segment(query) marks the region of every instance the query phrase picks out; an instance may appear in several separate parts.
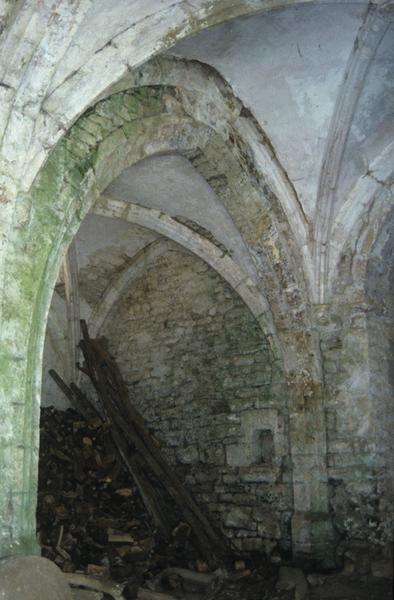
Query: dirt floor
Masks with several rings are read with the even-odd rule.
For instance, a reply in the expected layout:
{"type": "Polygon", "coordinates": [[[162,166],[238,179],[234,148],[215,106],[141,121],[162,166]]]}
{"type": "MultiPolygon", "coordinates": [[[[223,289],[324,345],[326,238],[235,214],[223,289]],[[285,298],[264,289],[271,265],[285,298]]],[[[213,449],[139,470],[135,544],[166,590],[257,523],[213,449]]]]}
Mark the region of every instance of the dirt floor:
{"type": "MultiPolygon", "coordinates": [[[[275,590],[266,600],[390,600],[394,597],[393,590],[393,582],[387,579],[362,576],[354,576],[335,574],[336,575],[321,576],[324,580],[323,585],[310,586],[304,595],[294,588],[290,590],[275,590]]],[[[96,592],[91,592],[79,590],[74,590],[74,600],[94,600],[110,598],[110,596],[100,594],[96,592]]],[[[244,600],[244,596],[237,596],[231,595],[232,600],[244,600]]],[[[183,600],[180,596],[178,600],[183,600]]]]}
{"type": "Polygon", "coordinates": [[[304,596],[293,588],[292,590],[276,590],[268,600],[392,600],[394,597],[392,580],[367,576],[353,576],[338,574],[334,574],[329,576],[323,575],[318,577],[325,581],[320,585],[309,586],[304,596]]]}
{"type": "Polygon", "coordinates": [[[326,577],[324,583],[311,589],[306,596],[306,600],[392,600],[393,596],[393,582],[387,579],[365,576],[333,575],[326,577]]]}

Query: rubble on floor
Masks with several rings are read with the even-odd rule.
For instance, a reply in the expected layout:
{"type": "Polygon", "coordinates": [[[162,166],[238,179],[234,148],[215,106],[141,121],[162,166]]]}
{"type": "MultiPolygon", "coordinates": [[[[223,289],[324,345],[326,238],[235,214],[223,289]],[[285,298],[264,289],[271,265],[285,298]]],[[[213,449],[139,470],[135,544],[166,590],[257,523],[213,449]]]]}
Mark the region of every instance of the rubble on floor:
{"type": "Polygon", "coordinates": [[[3,600],[72,600],[70,589],[63,575],[53,562],[41,557],[33,556],[21,556],[0,560],[0,598],[3,600]]]}
{"type": "Polygon", "coordinates": [[[393,580],[388,578],[380,578],[366,575],[362,576],[346,575],[342,573],[336,573],[323,576],[318,576],[319,582],[311,586],[304,600],[390,600],[394,597],[393,580]]]}

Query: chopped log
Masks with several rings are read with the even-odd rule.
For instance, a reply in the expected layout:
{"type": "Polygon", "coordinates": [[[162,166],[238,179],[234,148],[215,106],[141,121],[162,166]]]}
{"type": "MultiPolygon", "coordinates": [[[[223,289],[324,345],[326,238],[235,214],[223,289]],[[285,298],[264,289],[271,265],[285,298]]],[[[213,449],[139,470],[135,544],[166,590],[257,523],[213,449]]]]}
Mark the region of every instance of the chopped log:
{"type": "Polygon", "coordinates": [[[126,544],[129,543],[135,543],[135,539],[131,534],[122,532],[115,531],[111,529],[108,529],[108,540],[109,542],[126,544]]]}
{"type": "MultiPolygon", "coordinates": [[[[208,565],[198,550],[189,543],[194,539],[190,525],[181,519],[174,501],[168,515],[176,524],[168,544],[160,535],[152,535],[151,521],[134,481],[120,459],[111,435],[111,427],[107,421],[99,427],[96,419],[87,421],[72,409],[64,411],[43,407],[41,411],[40,429],[41,433],[38,503],[38,537],[44,556],[55,561],[64,572],[99,577],[100,582],[118,581],[126,584],[122,595],[126,598],[136,598],[138,589],[145,588],[177,597],[188,594],[201,600],[235,599],[260,600],[273,592],[277,577],[277,568],[269,564],[263,556],[234,555],[229,563],[233,569],[236,561],[239,570],[231,573],[219,568],[210,576],[208,565]],[[125,543],[125,539],[109,541],[109,527],[115,535],[121,532],[132,536],[134,543],[125,543]],[[199,574],[194,571],[213,577],[211,585],[191,581],[199,574]],[[124,495],[117,492],[132,489],[124,495]],[[162,576],[167,566],[167,577],[162,576]]],[[[137,460],[137,467],[144,474],[154,490],[158,489],[163,508],[168,499],[159,481],[153,479],[141,457],[125,442],[129,455],[137,460]]],[[[101,596],[103,592],[88,592],[85,588],[85,594],[97,594],[101,596]]]]}
{"type": "MultiPolygon", "coordinates": [[[[110,432],[115,445],[124,464],[134,480],[139,490],[144,503],[151,515],[157,528],[162,532],[165,537],[169,538],[170,530],[168,523],[157,496],[156,492],[140,468],[140,463],[137,456],[130,453],[128,444],[119,432],[115,427],[111,427],[110,432]]],[[[74,401],[74,408],[83,415],[81,406],[75,398],[85,398],[88,403],[88,397],[80,390],[76,384],[72,383],[68,386],[56,371],[52,370],[49,372],[54,380],[69,399],[74,401]]],[[[96,412],[96,416],[102,424],[101,418],[96,412]]]]}
{"type": "Polygon", "coordinates": [[[199,573],[195,571],[189,569],[177,567],[169,567],[161,572],[155,579],[152,585],[153,588],[159,587],[160,584],[164,578],[174,575],[179,576],[183,580],[201,587],[206,588],[212,586],[215,579],[215,575],[211,573],[199,573]]]}
{"type": "Polygon", "coordinates": [[[125,600],[123,594],[123,586],[112,582],[104,582],[82,574],[76,573],[64,573],[65,576],[70,586],[75,587],[81,587],[95,591],[102,592],[111,596],[115,600],[125,600]]]}

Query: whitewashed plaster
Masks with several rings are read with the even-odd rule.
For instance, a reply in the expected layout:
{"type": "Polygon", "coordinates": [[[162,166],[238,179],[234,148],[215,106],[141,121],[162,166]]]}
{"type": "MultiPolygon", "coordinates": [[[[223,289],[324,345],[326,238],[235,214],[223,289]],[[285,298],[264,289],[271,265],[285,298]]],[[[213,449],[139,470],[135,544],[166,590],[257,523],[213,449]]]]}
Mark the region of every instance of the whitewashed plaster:
{"type": "Polygon", "coordinates": [[[179,43],[168,52],[181,56],[202,61],[215,67],[230,84],[235,93],[252,112],[270,138],[279,159],[297,190],[299,199],[310,221],[313,217],[322,160],[331,117],[348,58],[365,10],[365,3],[330,6],[299,6],[251,18],[246,18],[216,26],[179,43]]]}
{"type": "MultiPolygon", "coordinates": [[[[55,165],[47,158],[51,150],[85,111],[133,77],[135,88],[150,58],[164,52],[211,65],[198,75],[189,60],[182,61],[185,77],[198,81],[191,93],[181,82],[139,83],[170,87],[161,135],[156,139],[155,121],[134,119],[131,163],[123,155],[126,136],[117,127],[117,117],[124,128],[131,125],[113,111],[109,117],[110,140],[87,135],[79,147],[77,133],[72,150],[91,160],[80,168],[89,181],[82,182],[94,198],[119,175],[110,195],[101,199],[101,217],[91,216],[82,226],[66,262],[66,307],[59,287],[52,300],[61,317],[51,315],[46,358],[56,366],[77,338],[76,321],[109,300],[112,282],[127,281],[128,263],[163,236],[176,236],[228,274],[250,302],[258,300],[255,313],[283,336],[290,416],[292,464],[294,480],[293,548],[296,554],[308,553],[317,540],[332,548],[332,516],[341,518],[341,498],[330,484],[347,486],[345,497],[363,509],[365,481],[378,486],[373,448],[380,431],[380,422],[390,411],[390,383],[383,368],[374,381],[369,370],[387,359],[380,354],[370,360],[377,343],[372,339],[393,321],[372,318],[368,333],[366,295],[381,278],[373,276],[366,287],[367,262],[392,207],[392,81],[393,2],[302,2],[287,0],[150,0],[130,2],[110,0],[23,0],[0,4],[0,281],[3,288],[0,300],[0,405],[3,411],[0,467],[4,478],[0,498],[2,556],[34,548],[34,515],[37,475],[38,424],[42,343],[49,297],[64,246],[63,239],[82,218],[84,201],[80,178],[68,181],[80,167],[64,165],[61,144],[55,165]],[[143,145],[145,154],[186,150],[198,151],[207,146],[206,163],[228,162],[234,149],[238,162],[230,160],[227,179],[236,227],[217,197],[184,158],[154,157],[121,175],[122,166],[135,163],[143,145]],[[256,295],[249,258],[240,230],[253,242],[261,287],[256,295]],[[179,222],[175,216],[195,221],[223,244],[230,254],[179,222]],[[76,220],[55,225],[68,211],[69,200],[76,220]],[[89,138],[100,153],[98,164],[90,155],[89,138]],[[206,87],[215,92],[218,106],[210,107],[206,87]],[[31,193],[32,184],[41,170],[44,183],[31,193]],[[261,156],[275,167],[260,170],[261,156]],[[225,143],[209,146],[208,141],[217,141],[225,130],[225,143]],[[233,201],[238,191],[244,189],[243,204],[233,201]],[[374,411],[383,385],[383,404],[374,411]],[[182,189],[190,185],[193,194],[186,198],[182,189]],[[133,225],[120,222],[126,211],[133,225]],[[45,189],[46,176],[52,185],[45,189]]],[[[381,526],[387,528],[390,498],[382,499],[381,526]]],[[[361,526],[371,544],[378,540],[367,519],[361,526]]],[[[358,541],[358,525],[340,530],[358,541]]],[[[393,259],[385,255],[379,271],[393,259]]],[[[72,354],[63,365],[73,369],[72,354]]],[[[209,168],[201,173],[209,179],[209,168]]]]}
{"type": "Polygon", "coordinates": [[[220,200],[206,181],[196,170],[185,157],[175,155],[159,155],[148,158],[125,170],[118,178],[114,180],[104,194],[118,200],[129,201],[159,210],[173,217],[184,217],[198,224],[215,236],[218,241],[222,243],[243,269],[256,281],[258,277],[248,251],[238,229],[220,200]]]}
{"type": "Polygon", "coordinates": [[[342,198],[346,198],[357,180],[371,170],[373,162],[394,139],[394,23],[391,23],[377,49],[362,89],[350,132],[347,145],[343,159],[338,192],[342,198]]]}

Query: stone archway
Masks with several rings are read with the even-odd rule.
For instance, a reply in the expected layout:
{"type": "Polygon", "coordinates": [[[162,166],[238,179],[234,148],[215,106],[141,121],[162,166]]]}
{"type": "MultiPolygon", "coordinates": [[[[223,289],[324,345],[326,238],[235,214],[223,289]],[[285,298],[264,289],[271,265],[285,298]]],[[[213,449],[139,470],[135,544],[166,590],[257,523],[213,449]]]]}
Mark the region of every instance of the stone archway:
{"type": "MultiPolygon", "coordinates": [[[[278,343],[277,336],[268,305],[258,288],[248,274],[244,273],[234,260],[213,243],[174,219],[157,211],[133,204],[112,200],[103,196],[94,208],[94,213],[111,218],[119,218],[154,231],[186,248],[202,259],[222,276],[240,296],[253,314],[270,341],[273,354],[280,360],[281,352],[278,343]]],[[[91,316],[91,321],[94,328],[99,327],[99,322],[105,318],[105,312],[116,299],[111,292],[112,285],[99,307],[99,313],[91,316]]],[[[122,282],[117,293],[125,287],[122,282]]],[[[127,281],[127,272],[121,276],[127,281]]]]}
{"type": "MultiPolygon", "coordinates": [[[[274,224],[269,217],[268,207],[253,181],[249,184],[247,161],[240,160],[239,146],[229,136],[224,138],[184,113],[173,88],[150,87],[117,94],[101,102],[78,121],[66,137],[59,142],[34,185],[31,193],[21,198],[16,217],[17,221],[14,254],[10,255],[6,277],[7,301],[18,299],[13,307],[16,337],[8,340],[11,353],[2,373],[16,401],[9,402],[6,417],[10,432],[10,458],[5,476],[5,492],[2,509],[4,517],[9,524],[8,551],[13,553],[24,552],[34,545],[33,538],[37,459],[37,432],[43,339],[50,299],[64,249],[71,240],[83,218],[105,188],[122,170],[147,155],[172,150],[183,153],[204,171],[209,160],[229,160],[228,171],[238,173],[242,184],[228,208],[246,242],[250,246],[256,265],[263,267],[260,275],[272,283],[279,306],[272,317],[263,319],[279,326],[279,346],[284,357],[285,370],[291,387],[290,429],[295,477],[295,513],[293,521],[293,550],[299,554],[311,552],[323,559],[331,552],[330,521],[328,516],[325,486],[325,440],[321,385],[316,378],[316,355],[309,354],[310,338],[304,325],[305,312],[295,310],[286,315],[287,301],[296,305],[301,301],[290,283],[294,278],[274,224]],[[286,319],[298,324],[299,334],[290,333],[290,328],[285,326],[286,319]],[[245,201],[253,211],[247,220],[243,214],[245,201]],[[312,479],[304,480],[305,469],[314,474],[312,479]],[[20,478],[16,485],[13,479],[17,471],[20,478]],[[26,260],[27,253],[34,257],[34,262],[26,260]],[[281,292],[285,282],[285,297],[281,292]]],[[[235,185],[236,181],[229,176],[224,187],[235,185]]],[[[260,296],[265,288],[262,278],[260,296]]]]}

